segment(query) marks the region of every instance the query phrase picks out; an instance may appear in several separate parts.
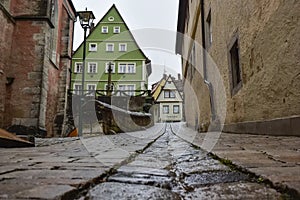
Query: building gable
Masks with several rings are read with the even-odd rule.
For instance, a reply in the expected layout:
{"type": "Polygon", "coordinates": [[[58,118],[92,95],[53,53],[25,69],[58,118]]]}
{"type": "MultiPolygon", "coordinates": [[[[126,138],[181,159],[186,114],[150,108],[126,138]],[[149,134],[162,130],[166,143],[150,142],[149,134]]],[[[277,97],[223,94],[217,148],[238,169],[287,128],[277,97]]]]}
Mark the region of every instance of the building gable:
{"type": "Polygon", "coordinates": [[[182,102],[183,100],[173,80],[171,76],[169,76],[162,87],[160,91],[160,93],[157,98],[157,102],[162,102],[166,101],[170,102],[171,101],[178,102],[182,102]],[[165,98],[165,91],[170,91],[174,92],[175,96],[174,98],[168,98],[170,97],[165,98]]]}
{"type": "MultiPolygon", "coordinates": [[[[103,58],[112,60],[123,59],[129,59],[133,58],[143,60],[148,60],[148,59],[138,45],[131,32],[129,28],[118,10],[114,4],[102,18],[92,30],[90,34],[87,37],[87,53],[86,57],[91,59],[95,58],[99,59],[103,58]],[[106,45],[109,43],[114,44],[114,51],[108,54],[106,52],[106,45]],[[97,52],[89,52],[88,49],[90,43],[95,43],[97,46],[97,52]],[[119,48],[120,43],[126,43],[126,51],[124,52],[120,51],[119,48]],[[114,29],[119,27],[120,33],[114,33],[114,29]],[[107,33],[103,33],[102,28],[107,29],[107,33]]],[[[82,58],[83,44],[81,44],[75,52],[72,58],[82,58]]]]}

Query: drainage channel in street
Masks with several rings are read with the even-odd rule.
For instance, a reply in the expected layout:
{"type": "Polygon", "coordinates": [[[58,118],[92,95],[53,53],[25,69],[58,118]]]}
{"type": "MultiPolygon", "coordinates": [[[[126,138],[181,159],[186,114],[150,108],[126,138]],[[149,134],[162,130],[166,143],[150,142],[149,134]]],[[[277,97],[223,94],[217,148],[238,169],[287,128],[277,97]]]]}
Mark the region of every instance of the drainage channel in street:
{"type": "Polygon", "coordinates": [[[84,199],[166,199],[276,199],[280,198],[280,194],[273,189],[263,184],[256,183],[255,180],[245,173],[234,170],[214,159],[206,152],[195,147],[173,134],[170,125],[167,125],[165,133],[134,158],[117,169],[115,173],[110,174],[103,183],[99,184],[87,192],[84,199]]]}

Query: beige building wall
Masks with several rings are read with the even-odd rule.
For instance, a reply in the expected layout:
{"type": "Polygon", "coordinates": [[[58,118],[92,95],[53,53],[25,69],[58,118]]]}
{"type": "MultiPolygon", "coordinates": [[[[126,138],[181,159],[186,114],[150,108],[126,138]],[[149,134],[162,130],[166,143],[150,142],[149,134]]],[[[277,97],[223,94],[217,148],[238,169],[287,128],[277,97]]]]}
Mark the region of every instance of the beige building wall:
{"type": "MultiPolygon", "coordinates": [[[[300,1],[268,0],[263,1],[231,0],[222,1],[204,0],[204,19],[206,20],[211,11],[212,43],[207,49],[209,55],[207,63],[207,78],[212,84],[214,88],[213,92],[216,115],[220,118],[224,117],[225,131],[232,132],[240,132],[262,134],[289,135],[300,135],[299,129],[300,103],[300,64],[299,60],[300,50],[300,1]],[[239,90],[232,93],[230,59],[229,49],[235,38],[238,38],[239,52],[239,59],[242,83],[239,90]],[[219,100],[223,98],[217,91],[221,91],[223,87],[225,91],[225,104],[221,105],[219,100]],[[217,80],[214,65],[220,71],[221,79],[217,80]]],[[[203,78],[196,75],[189,81],[189,75],[192,71],[184,61],[188,58],[192,48],[192,42],[185,39],[181,47],[183,58],[183,68],[185,83],[191,82],[191,89],[185,90],[186,104],[195,103],[194,99],[189,99],[193,89],[201,101],[197,97],[200,110],[199,123],[206,123],[211,110],[207,105],[208,90],[203,83],[203,78]]],[[[184,32],[186,36],[190,37],[201,45],[201,16],[200,1],[189,0],[184,32]]],[[[186,118],[188,123],[195,125],[194,112],[186,106],[186,118]]],[[[203,61],[201,52],[197,52],[196,66],[201,70],[203,61]]]]}

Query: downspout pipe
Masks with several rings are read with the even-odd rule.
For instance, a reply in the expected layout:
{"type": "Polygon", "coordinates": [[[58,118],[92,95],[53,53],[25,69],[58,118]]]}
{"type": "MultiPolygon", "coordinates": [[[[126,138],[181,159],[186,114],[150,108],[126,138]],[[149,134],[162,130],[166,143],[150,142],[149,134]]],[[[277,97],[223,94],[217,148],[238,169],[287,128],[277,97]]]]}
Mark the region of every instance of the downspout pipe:
{"type": "Polygon", "coordinates": [[[201,24],[202,38],[203,56],[203,65],[204,83],[207,85],[209,89],[210,99],[210,103],[212,115],[212,121],[214,121],[216,119],[214,101],[214,93],[213,86],[209,80],[208,81],[207,72],[207,64],[206,47],[206,35],[205,28],[204,11],[204,0],[202,0],[200,1],[201,11],[201,24]]]}

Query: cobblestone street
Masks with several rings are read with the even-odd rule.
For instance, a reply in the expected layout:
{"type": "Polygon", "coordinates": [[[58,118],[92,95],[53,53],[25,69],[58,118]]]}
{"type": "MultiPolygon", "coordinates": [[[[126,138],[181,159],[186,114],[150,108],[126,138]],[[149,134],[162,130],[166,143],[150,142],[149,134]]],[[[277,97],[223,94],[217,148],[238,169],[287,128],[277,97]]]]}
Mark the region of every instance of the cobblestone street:
{"type": "Polygon", "coordinates": [[[213,159],[203,150],[197,149],[173,134],[168,124],[166,131],[163,135],[141,154],[127,164],[120,167],[117,172],[107,178],[107,182],[101,184],[90,190],[87,196],[91,199],[150,199],[180,199],[274,199],[278,199],[280,194],[262,184],[255,183],[256,180],[245,174],[235,171],[213,159]]]}
{"type": "MultiPolygon", "coordinates": [[[[232,157],[230,161],[222,163],[214,157],[224,142],[228,144],[230,140],[224,141],[223,132],[211,154],[199,148],[197,144],[201,137],[192,136],[193,131],[180,123],[171,125],[157,124],[148,130],[114,135],[102,135],[85,137],[80,139],[75,138],[69,139],[42,139],[38,142],[40,147],[17,149],[1,149],[0,178],[0,199],[7,199],[145,199],[268,199],[293,198],[288,192],[292,190],[285,190],[264,180],[260,176],[267,172],[262,169],[252,166],[253,170],[262,171],[255,176],[247,167],[243,166],[243,162],[236,162],[236,158],[232,157]]],[[[297,170],[299,166],[295,165],[293,170],[295,184],[297,183],[297,170]]],[[[278,173],[277,179],[284,183],[284,178],[278,173]]],[[[262,163],[268,167],[267,163],[262,159],[256,163],[262,163]]],[[[297,185],[290,182],[291,188],[297,189],[297,185]]],[[[236,155],[236,152],[231,149],[230,155],[236,155]]],[[[230,152],[228,147],[221,152],[230,152]]],[[[273,169],[282,169],[275,167],[275,163],[272,163],[273,169]]],[[[292,179],[285,175],[286,181],[292,179]]],[[[295,154],[295,159],[300,158],[295,154]]]]}

